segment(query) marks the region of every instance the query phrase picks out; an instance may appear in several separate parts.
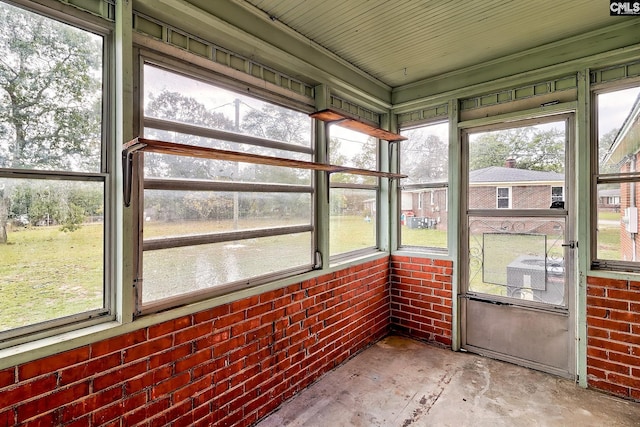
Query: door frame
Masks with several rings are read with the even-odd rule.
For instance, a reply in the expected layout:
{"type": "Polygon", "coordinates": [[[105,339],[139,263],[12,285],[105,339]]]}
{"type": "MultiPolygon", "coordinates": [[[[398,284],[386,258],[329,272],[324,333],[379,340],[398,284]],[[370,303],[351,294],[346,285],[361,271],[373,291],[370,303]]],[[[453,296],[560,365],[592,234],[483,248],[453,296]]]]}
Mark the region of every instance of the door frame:
{"type": "MultiPolygon", "coordinates": [[[[468,201],[469,184],[468,179],[468,135],[482,131],[506,129],[561,120],[566,121],[565,148],[565,216],[566,220],[565,241],[577,241],[576,206],[577,208],[576,181],[576,117],[577,102],[570,102],[547,107],[542,107],[524,111],[465,121],[458,123],[458,133],[460,164],[459,177],[460,188],[459,231],[459,251],[458,256],[459,274],[458,313],[460,337],[460,345],[463,350],[484,354],[490,357],[514,363],[574,379],[577,373],[577,330],[578,256],[577,249],[565,248],[565,259],[570,268],[565,268],[566,307],[564,310],[541,303],[514,304],[505,297],[481,297],[480,299],[497,305],[504,304],[531,312],[554,313],[561,316],[563,311],[567,317],[567,369],[558,369],[521,358],[469,345],[467,341],[467,315],[471,296],[468,290],[469,282],[468,251],[469,239],[468,220],[469,216],[468,201]]],[[[520,214],[542,217],[557,217],[562,216],[543,209],[538,213],[527,210],[510,210],[512,217],[520,214]]],[[[474,214],[482,213],[475,209],[474,214]]],[[[473,299],[478,300],[474,294],[473,299]]]]}

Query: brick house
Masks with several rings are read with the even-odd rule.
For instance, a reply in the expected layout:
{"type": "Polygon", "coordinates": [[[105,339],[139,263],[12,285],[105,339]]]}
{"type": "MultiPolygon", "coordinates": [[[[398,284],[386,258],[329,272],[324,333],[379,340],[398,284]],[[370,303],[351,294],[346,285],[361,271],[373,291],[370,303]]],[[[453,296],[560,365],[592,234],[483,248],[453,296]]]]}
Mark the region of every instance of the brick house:
{"type": "MultiPolygon", "coordinates": [[[[564,175],[560,173],[543,171],[537,171],[515,168],[515,161],[508,161],[504,167],[493,166],[471,171],[469,177],[469,209],[548,209],[553,202],[564,202],[564,175]]],[[[423,223],[438,229],[447,229],[447,188],[428,188],[403,191],[402,208],[402,214],[407,218],[406,222],[409,226],[408,217],[424,218],[423,223]]]]}
{"type": "MultiPolygon", "coordinates": [[[[640,187],[637,182],[621,182],[618,192],[619,211],[621,215],[620,222],[620,242],[621,260],[626,261],[637,261],[640,253],[640,242],[637,237],[638,229],[638,209],[640,194],[640,187]]],[[[638,171],[640,159],[640,97],[638,97],[630,112],[613,142],[609,154],[605,160],[610,164],[619,165],[619,172],[624,174],[638,171]]]]}

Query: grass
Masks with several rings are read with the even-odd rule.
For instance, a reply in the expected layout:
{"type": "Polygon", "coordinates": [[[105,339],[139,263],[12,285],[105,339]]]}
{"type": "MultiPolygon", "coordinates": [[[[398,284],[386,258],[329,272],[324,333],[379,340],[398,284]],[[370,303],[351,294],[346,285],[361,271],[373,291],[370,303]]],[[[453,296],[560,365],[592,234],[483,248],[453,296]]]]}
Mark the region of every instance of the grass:
{"type": "Polygon", "coordinates": [[[406,226],[402,226],[401,231],[401,246],[416,246],[447,249],[447,231],[438,229],[419,229],[415,228],[413,229],[406,226]]]}
{"type": "Polygon", "coordinates": [[[37,227],[9,232],[8,243],[0,245],[0,278],[0,331],[10,329],[102,307],[103,281],[102,276],[103,266],[102,225],[84,225],[78,232],[64,233],[57,227],[37,227]]]}
{"type": "MultiPolygon", "coordinates": [[[[77,232],[63,233],[57,226],[20,229],[9,231],[9,243],[0,245],[0,331],[11,329],[102,307],[103,283],[102,279],[103,263],[102,224],[86,224],[77,232]]],[[[238,280],[245,280],[255,275],[278,271],[308,264],[311,260],[310,238],[306,232],[301,234],[155,251],[145,253],[143,298],[148,301],[238,280]]],[[[332,255],[376,245],[374,222],[367,222],[361,216],[331,216],[330,221],[330,246],[332,255]]],[[[206,222],[197,221],[189,223],[145,223],[145,238],[232,230],[232,221],[206,222]]],[[[446,248],[447,231],[435,229],[412,229],[402,226],[402,244],[446,248]]],[[[613,224],[600,227],[598,234],[598,256],[603,259],[620,259],[620,233],[618,227],[613,224]]],[[[501,295],[506,291],[505,286],[483,282],[481,265],[472,270],[472,288],[484,292],[501,295]]],[[[493,264],[507,265],[514,254],[522,252],[523,248],[512,247],[514,239],[507,239],[502,246],[501,255],[494,254],[493,264]]],[[[239,229],[299,223],[303,221],[265,220],[261,221],[240,221],[239,229]]]]}

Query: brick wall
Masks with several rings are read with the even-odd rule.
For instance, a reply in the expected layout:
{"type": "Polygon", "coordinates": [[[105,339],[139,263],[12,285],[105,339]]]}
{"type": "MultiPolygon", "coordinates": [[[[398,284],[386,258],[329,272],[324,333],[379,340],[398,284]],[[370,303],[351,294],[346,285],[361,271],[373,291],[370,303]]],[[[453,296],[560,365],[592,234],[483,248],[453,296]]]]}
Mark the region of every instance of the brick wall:
{"type": "Polygon", "coordinates": [[[391,292],[391,330],[414,338],[446,345],[451,345],[452,329],[452,262],[444,260],[434,260],[427,258],[399,256],[391,256],[390,280],[391,292]]]}
{"type": "Polygon", "coordinates": [[[194,314],[0,371],[0,426],[135,426],[170,425],[174,427],[198,425],[250,425],[270,412],[325,373],[386,334],[389,326],[389,260],[382,259],[194,314]]]}
{"type": "Polygon", "coordinates": [[[623,397],[640,400],[640,282],[591,277],[587,277],[587,382],[590,387],[609,392],[623,397]]]}

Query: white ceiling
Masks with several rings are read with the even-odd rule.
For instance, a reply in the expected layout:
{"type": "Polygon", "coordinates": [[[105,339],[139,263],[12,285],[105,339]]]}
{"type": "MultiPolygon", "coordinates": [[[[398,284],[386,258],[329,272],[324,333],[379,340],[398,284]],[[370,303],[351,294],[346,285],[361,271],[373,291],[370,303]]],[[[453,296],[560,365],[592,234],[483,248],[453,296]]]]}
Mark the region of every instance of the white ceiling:
{"type": "Polygon", "coordinates": [[[397,87],[516,53],[621,22],[625,18],[609,16],[609,3],[605,0],[481,0],[471,1],[431,0],[233,0],[255,8],[268,15],[275,26],[283,24],[380,81],[392,87],[397,87]]]}

